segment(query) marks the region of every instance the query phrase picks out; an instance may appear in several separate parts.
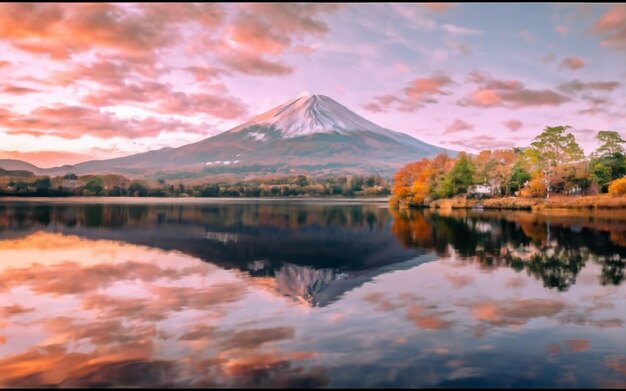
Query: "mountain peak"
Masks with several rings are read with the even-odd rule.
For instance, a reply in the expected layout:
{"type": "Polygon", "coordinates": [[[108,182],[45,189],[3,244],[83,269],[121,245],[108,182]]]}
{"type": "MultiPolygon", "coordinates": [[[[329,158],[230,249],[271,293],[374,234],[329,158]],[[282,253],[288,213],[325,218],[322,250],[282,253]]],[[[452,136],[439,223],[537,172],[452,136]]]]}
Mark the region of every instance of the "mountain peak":
{"type": "Polygon", "coordinates": [[[328,133],[347,134],[364,131],[387,134],[389,131],[365,119],[326,95],[302,93],[297,97],[260,115],[232,130],[231,132],[237,132],[255,125],[271,128],[281,133],[283,138],[290,138],[320,133],[328,133]]]}

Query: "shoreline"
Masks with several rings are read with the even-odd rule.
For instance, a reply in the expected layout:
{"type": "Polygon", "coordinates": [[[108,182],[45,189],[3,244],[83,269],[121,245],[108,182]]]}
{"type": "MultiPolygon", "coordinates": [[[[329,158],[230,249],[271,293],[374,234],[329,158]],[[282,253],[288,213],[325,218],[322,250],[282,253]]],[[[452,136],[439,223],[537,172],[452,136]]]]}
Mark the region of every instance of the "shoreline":
{"type": "Polygon", "coordinates": [[[474,199],[467,199],[463,197],[441,199],[432,201],[424,205],[408,205],[400,201],[395,207],[400,209],[425,208],[437,210],[463,209],[506,210],[522,210],[535,212],[545,210],[578,210],[582,211],[605,210],[626,210],[626,196],[613,196],[606,194],[601,195],[583,196],[554,196],[550,199],[540,198],[521,198],[517,197],[495,198],[490,198],[482,200],[474,199]]]}
{"type": "Polygon", "coordinates": [[[261,202],[287,202],[291,203],[306,202],[333,203],[341,204],[366,203],[373,203],[388,204],[389,196],[381,197],[99,197],[95,196],[85,197],[69,196],[71,197],[11,197],[0,197],[0,204],[7,203],[38,203],[61,204],[174,204],[207,204],[230,203],[242,202],[246,203],[261,202]]]}

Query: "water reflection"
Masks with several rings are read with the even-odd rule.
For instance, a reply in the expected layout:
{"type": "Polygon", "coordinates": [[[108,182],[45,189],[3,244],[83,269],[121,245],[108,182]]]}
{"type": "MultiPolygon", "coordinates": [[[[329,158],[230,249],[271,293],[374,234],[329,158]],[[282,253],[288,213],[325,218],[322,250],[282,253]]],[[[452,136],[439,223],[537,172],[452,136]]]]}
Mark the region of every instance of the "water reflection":
{"type": "Polygon", "coordinates": [[[346,290],[392,268],[415,266],[416,262],[402,263],[423,252],[400,245],[388,231],[389,213],[378,205],[317,205],[241,203],[203,205],[38,205],[0,206],[0,238],[17,237],[40,230],[93,239],[104,239],[136,244],[167,250],[176,250],[223,267],[245,271],[254,276],[275,278],[276,287],[281,293],[314,305],[326,305],[346,290]]]}
{"type": "Polygon", "coordinates": [[[56,386],[81,387],[135,386],[200,387],[531,387],[623,387],[626,380],[624,324],[626,311],[626,288],[623,282],[625,226],[618,216],[544,216],[525,213],[433,213],[418,211],[399,214],[376,205],[344,205],[261,203],[195,205],[0,205],[0,387],[56,386]]]}
{"type": "Polygon", "coordinates": [[[626,234],[626,216],[614,212],[608,216],[573,216],[533,214],[526,212],[479,212],[457,211],[444,214],[425,211],[392,211],[394,218],[392,231],[405,246],[423,249],[433,249],[440,256],[448,255],[450,246],[461,256],[486,268],[507,266],[542,280],[545,286],[563,291],[575,284],[577,276],[587,262],[595,262],[603,267],[598,281],[603,285],[618,285],[623,281],[626,264],[626,249],[624,241],[626,234]]]}

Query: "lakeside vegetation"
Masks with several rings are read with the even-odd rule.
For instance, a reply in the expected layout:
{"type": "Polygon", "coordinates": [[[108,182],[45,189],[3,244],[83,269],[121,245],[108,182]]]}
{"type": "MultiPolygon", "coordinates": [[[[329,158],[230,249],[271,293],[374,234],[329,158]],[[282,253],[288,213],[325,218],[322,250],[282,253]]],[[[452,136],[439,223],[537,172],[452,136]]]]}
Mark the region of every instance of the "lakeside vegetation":
{"type": "Polygon", "coordinates": [[[460,208],[471,208],[475,207],[513,209],[568,208],[626,208],[626,157],[624,147],[625,141],[616,131],[599,131],[596,136],[600,146],[587,158],[572,133],[566,133],[569,126],[545,127],[528,147],[503,150],[484,150],[474,157],[461,151],[455,159],[443,153],[431,159],[423,159],[407,164],[395,174],[390,205],[397,208],[409,207],[460,208]]]}
{"type": "Polygon", "coordinates": [[[235,182],[185,184],[179,181],[168,181],[161,179],[155,181],[130,179],[120,175],[90,175],[78,176],[72,173],[59,177],[37,176],[27,171],[14,171],[0,170],[0,196],[45,197],[90,196],[119,197],[123,196],[144,197],[288,197],[292,196],[315,197],[358,197],[385,196],[390,194],[390,183],[379,175],[348,175],[332,177],[314,178],[302,175],[270,178],[235,182]]]}

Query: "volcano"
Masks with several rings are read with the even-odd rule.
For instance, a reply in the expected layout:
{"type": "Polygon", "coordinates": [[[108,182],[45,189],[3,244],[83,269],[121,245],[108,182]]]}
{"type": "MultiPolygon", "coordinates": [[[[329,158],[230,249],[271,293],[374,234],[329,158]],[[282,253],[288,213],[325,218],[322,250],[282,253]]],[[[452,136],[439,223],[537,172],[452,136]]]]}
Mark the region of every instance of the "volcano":
{"type": "Polygon", "coordinates": [[[113,173],[154,176],[170,173],[232,174],[239,175],[280,173],[291,174],[373,174],[390,175],[407,162],[433,156],[441,152],[453,152],[423,142],[406,134],[383,128],[360,116],[334,100],[324,95],[306,95],[289,101],[234,128],[198,142],[175,148],[168,148],[107,160],[89,161],[74,165],[48,169],[49,173],[59,174],[72,172],[78,174],[113,173]]]}

